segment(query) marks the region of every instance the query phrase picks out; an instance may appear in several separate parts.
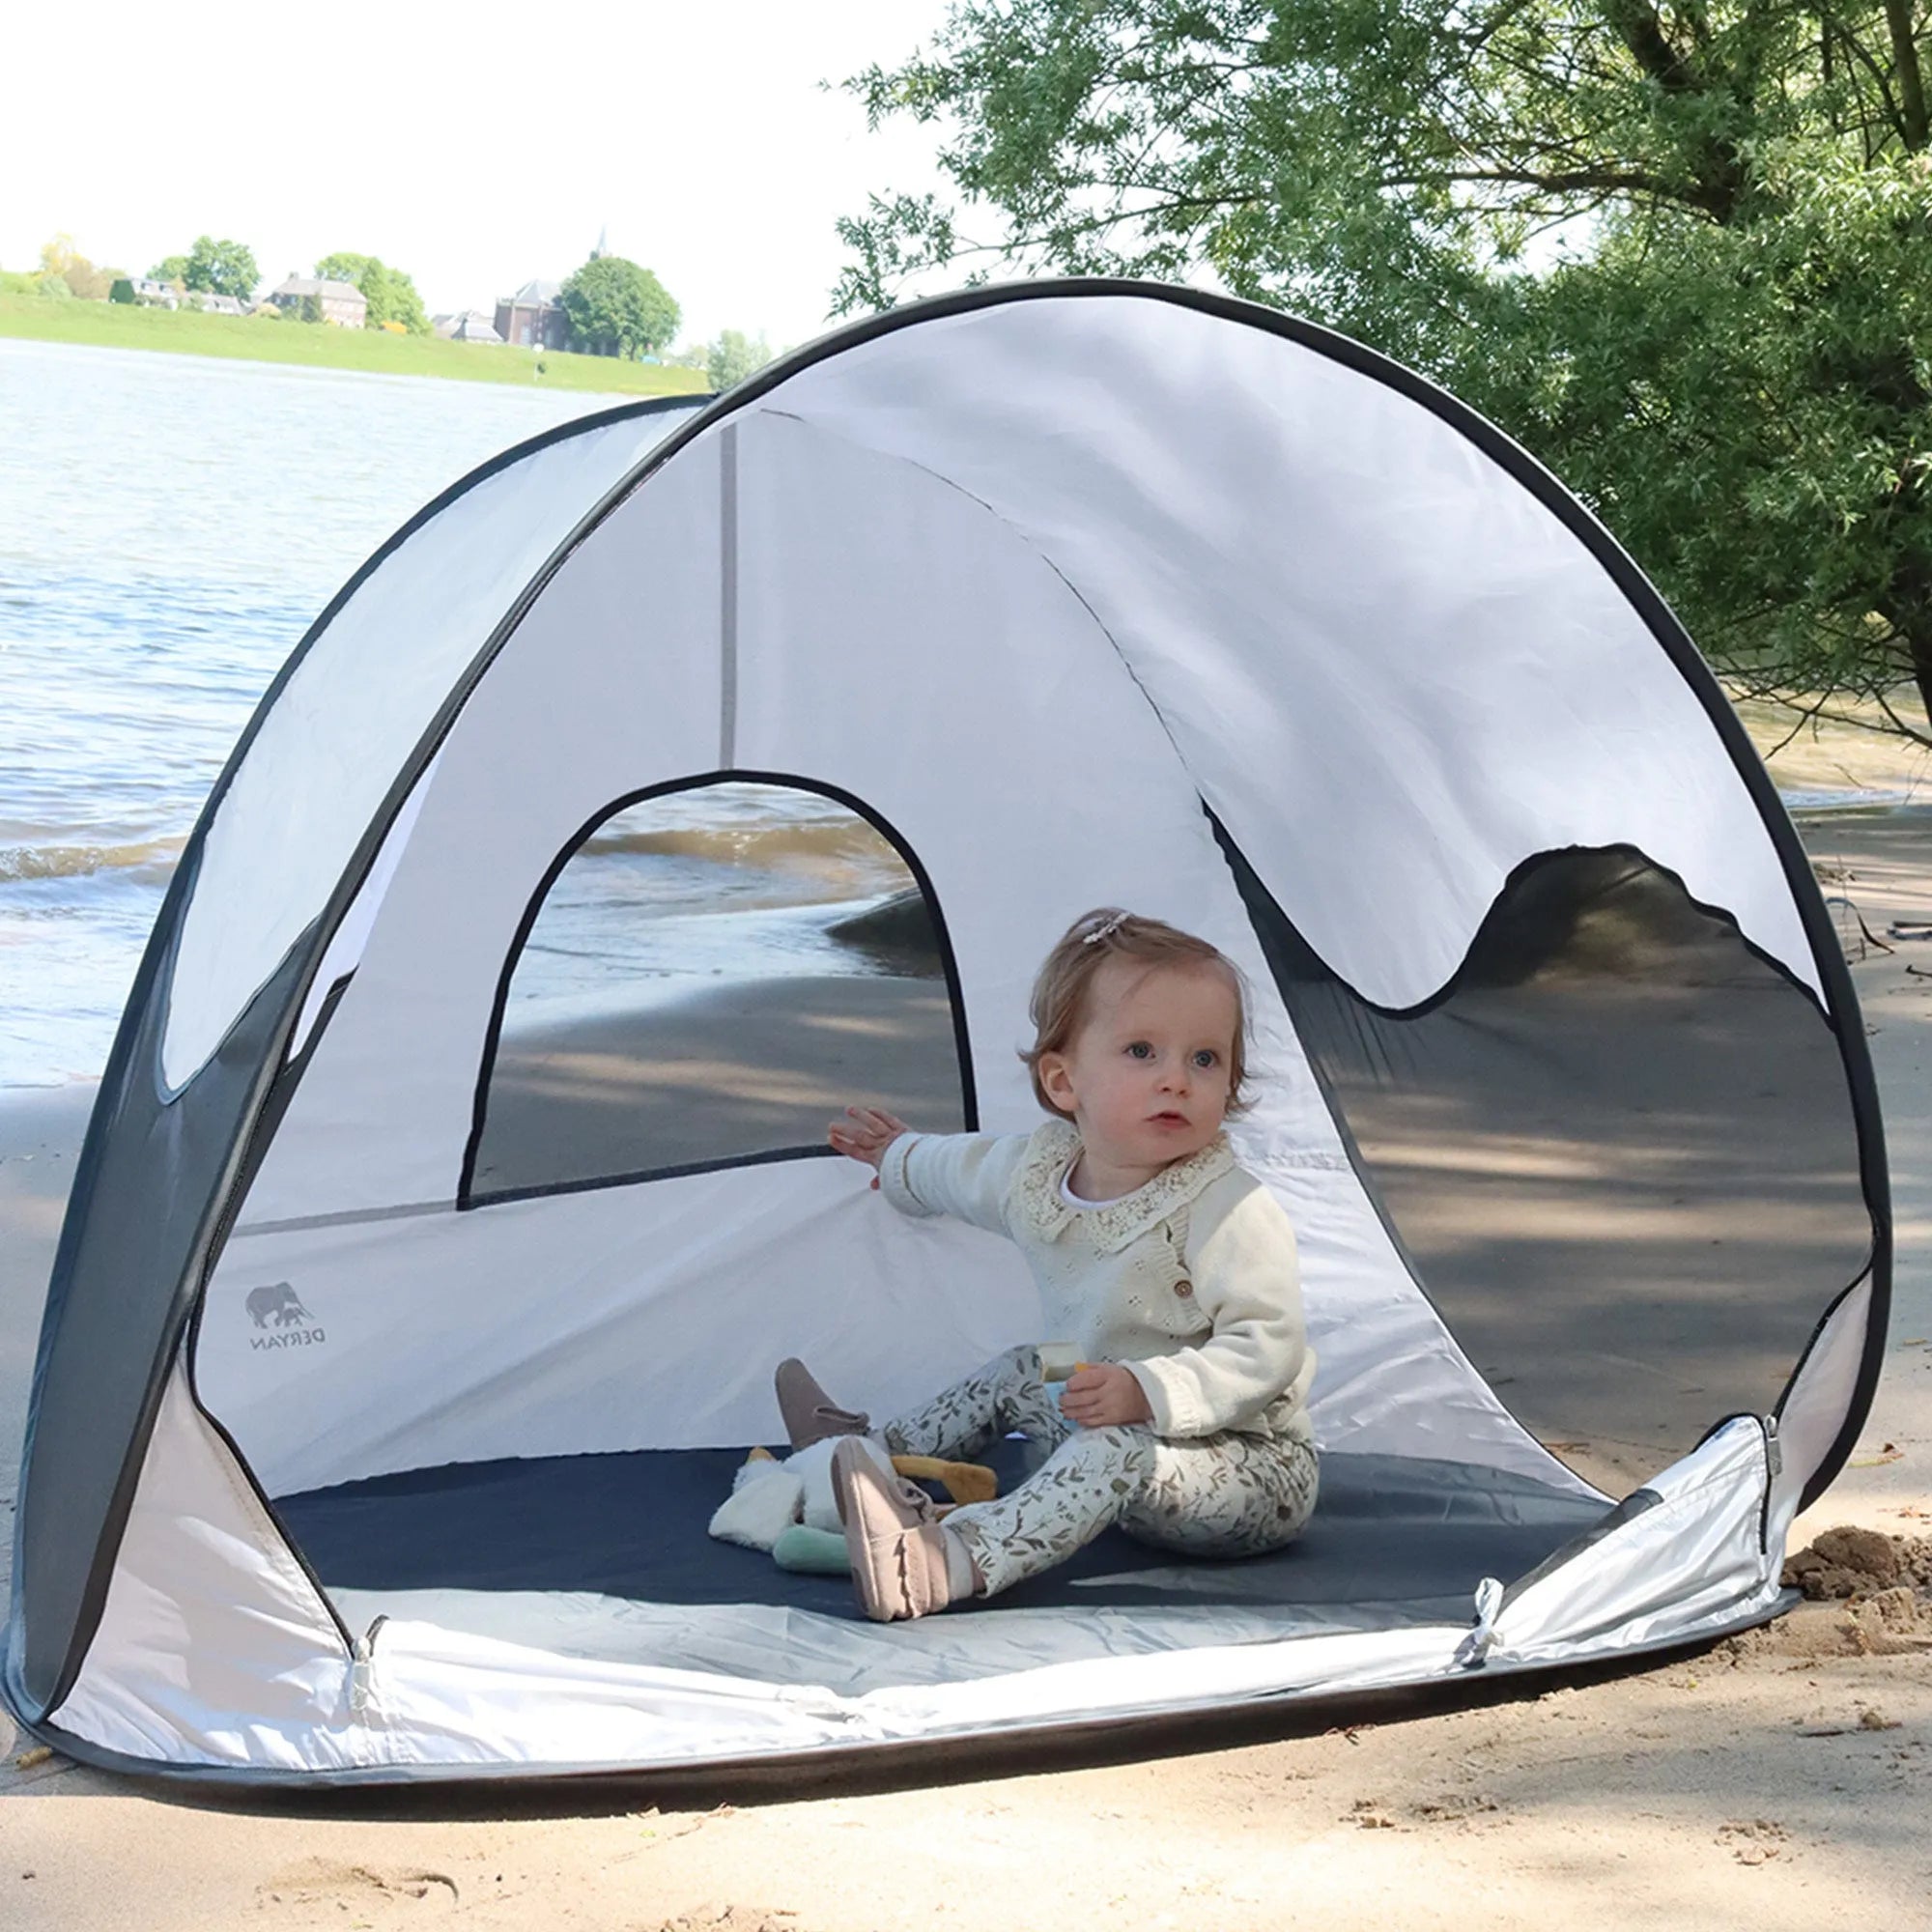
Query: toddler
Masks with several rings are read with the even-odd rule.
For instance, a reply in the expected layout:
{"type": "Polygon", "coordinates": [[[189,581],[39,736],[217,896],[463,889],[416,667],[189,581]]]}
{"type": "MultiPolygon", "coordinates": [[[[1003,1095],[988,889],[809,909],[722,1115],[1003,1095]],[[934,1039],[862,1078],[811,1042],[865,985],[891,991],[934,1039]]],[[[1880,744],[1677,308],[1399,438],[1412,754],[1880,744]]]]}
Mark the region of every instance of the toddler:
{"type": "Polygon", "coordinates": [[[1013,1239],[1031,1265],[1058,1346],[1015,1348],[923,1406],[868,1433],[868,1417],[835,1406],[798,1361],[778,1370],[779,1401],[794,1448],[838,1434],[832,1474],[861,1605],[877,1621],[914,1617],[1000,1590],[1063,1561],[1113,1522],[1142,1542],[1191,1556],[1235,1557],[1275,1549],[1299,1534],[1314,1508],[1319,1471],[1304,1406],[1315,1366],[1303,1333],[1293,1231],[1280,1205],[1236,1163],[1221,1126],[1242,1103],[1244,1015],[1240,976],[1215,948],[1160,922],[1106,908],[1077,920],[1045,960],[1032,994],[1036,1045],[1023,1055],[1049,1121],[1030,1135],[919,1136],[883,1111],[854,1108],[829,1130],[835,1149],[872,1167],[888,1202],[907,1215],[951,1214],[1013,1239]],[[1040,1465],[1004,1498],[957,1507],[941,1521],[925,1492],[893,1474],[892,1453],[969,1459],[1012,1431],[1026,1435],[1040,1465]],[[1047,1378],[1066,1378],[1057,1403],[1047,1378]]]}

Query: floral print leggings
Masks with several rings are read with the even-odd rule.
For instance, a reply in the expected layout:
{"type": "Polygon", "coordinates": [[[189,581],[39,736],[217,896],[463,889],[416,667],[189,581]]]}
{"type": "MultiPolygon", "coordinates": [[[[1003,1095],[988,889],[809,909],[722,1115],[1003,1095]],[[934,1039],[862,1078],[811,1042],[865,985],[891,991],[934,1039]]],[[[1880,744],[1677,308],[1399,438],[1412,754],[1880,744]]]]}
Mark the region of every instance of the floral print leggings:
{"type": "Polygon", "coordinates": [[[1112,1523],[1148,1545],[1187,1555],[1227,1558],[1257,1554],[1282,1547],[1302,1530],[1316,1504],[1319,1467],[1313,1448],[1297,1439],[1225,1432],[1198,1438],[1165,1439],[1144,1425],[1082,1429],[1068,1422],[1041,1377],[1037,1350],[1027,1347],[1006,1352],[920,1408],[887,1422],[880,1432],[891,1452],[961,1459],[979,1456],[998,1437],[1017,1431],[1027,1437],[1037,1465],[1024,1483],[991,1502],[962,1505],[945,1519],[970,1551],[989,1596],[1065,1560],[1112,1523]]]}

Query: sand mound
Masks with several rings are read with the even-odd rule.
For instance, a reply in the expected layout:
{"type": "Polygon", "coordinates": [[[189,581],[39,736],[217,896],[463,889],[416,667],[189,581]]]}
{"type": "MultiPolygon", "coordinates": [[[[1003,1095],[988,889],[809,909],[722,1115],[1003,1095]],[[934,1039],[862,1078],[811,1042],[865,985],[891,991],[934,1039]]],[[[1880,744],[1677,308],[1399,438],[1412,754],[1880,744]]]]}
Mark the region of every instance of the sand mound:
{"type": "Polygon", "coordinates": [[[1808,1600],[1819,1601],[1863,1598],[1904,1584],[1932,1592],[1932,1538],[1892,1536],[1861,1527],[1843,1526],[1822,1532],[1813,1543],[1787,1560],[1782,1579],[1786,1586],[1801,1589],[1808,1600]]]}
{"type": "Polygon", "coordinates": [[[1890,1656],[1932,1651],[1932,1538],[1898,1537],[1850,1526],[1828,1530],[1787,1561],[1782,1579],[1786,1586],[1802,1590],[1810,1601],[1768,1627],[1737,1636],[1719,1649],[1735,1663],[1756,1658],[1817,1660],[1834,1657],[1890,1656]]]}

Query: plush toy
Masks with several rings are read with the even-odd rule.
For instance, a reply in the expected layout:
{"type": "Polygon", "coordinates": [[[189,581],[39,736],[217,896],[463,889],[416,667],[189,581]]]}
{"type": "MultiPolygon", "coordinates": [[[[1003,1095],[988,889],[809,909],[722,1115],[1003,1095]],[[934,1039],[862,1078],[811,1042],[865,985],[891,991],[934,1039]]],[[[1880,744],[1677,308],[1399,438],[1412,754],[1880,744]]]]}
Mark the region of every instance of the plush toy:
{"type": "MultiPolygon", "coordinates": [[[[831,1459],[839,1438],[833,1435],[781,1460],[757,1447],[734,1474],[732,1492],[710,1520],[709,1534],[721,1540],[771,1552],[781,1569],[827,1574],[848,1574],[849,1564],[831,1485],[831,1459]]],[[[999,1492],[994,1471],[982,1465],[919,1456],[895,1455],[891,1458],[895,1471],[914,1480],[938,1482],[955,1504],[990,1500],[999,1492]]]]}

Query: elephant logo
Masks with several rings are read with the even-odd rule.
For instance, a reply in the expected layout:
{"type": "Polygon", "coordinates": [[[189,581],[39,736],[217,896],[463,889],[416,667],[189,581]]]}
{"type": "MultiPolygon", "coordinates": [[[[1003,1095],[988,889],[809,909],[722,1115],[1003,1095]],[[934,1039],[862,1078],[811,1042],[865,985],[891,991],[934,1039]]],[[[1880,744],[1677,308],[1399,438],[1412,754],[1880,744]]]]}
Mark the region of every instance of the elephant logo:
{"type": "Polygon", "coordinates": [[[285,1281],[253,1288],[245,1297],[245,1307],[255,1329],[269,1331],[268,1336],[253,1345],[258,1348],[274,1345],[288,1330],[295,1329],[301,1340],[321,1340],[321,1332],[317,1318],[307,1309],[291,1284],[285,1281]]]}

